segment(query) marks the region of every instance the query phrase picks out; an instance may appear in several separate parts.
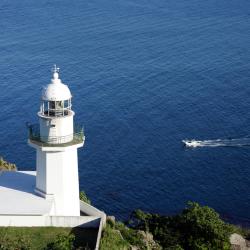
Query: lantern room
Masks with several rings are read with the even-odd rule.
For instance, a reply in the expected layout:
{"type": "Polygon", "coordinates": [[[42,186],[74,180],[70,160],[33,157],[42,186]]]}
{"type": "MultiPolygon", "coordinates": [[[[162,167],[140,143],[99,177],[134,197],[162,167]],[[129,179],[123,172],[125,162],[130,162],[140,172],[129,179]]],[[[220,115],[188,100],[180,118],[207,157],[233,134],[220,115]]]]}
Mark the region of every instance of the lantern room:
{"type": "Polygon", "coordinates": [[[72,109],[71,99],[72,97],[71,93],[67,85],[62,83],[59,77],[59,69],[55,65],[52,72],[53,74],[50,85],[49,84],[43,89],[42,94],[40,110],[38,114],[40,122],[40,141],[52,144],[60,144],[67,143],[73,140],[74,136],[74,130],[73,119],[74,113],[72,109]]]}
{"type": "Polygon", "coordinates": [[[42,95],[42,101],[41,103],[39,115],[43,116],[52,117],[60,117],[64,116],[71,115],[71,106],[72,108],[71,101],[72,95],[67,85],[63,84],[59,78],[59,70],[60,69],[55,66],[54,65],[53,72],[53,78],[51,79],[51,83],[46,86],[43,90],[42,95]]]}
{"type": "Polygon", "coordinates": [[[50,83],[44,88],[42,92],[40,109],[38,113],[39,120],[39,124],[29,125],[29,137],[32,142],[41,145],[51,146],[56,144],[58,146],[66,146],[70,144],[73,145],[83,141],[83,128],[79,126],[74,125],[74,117],[75,113],[72,109],[72,102],[71,104],[72,97],[71,93],[67,85],[62,83],[59,77],[59,69],[55,65],[52,72],[52,78],[50,83]]]}

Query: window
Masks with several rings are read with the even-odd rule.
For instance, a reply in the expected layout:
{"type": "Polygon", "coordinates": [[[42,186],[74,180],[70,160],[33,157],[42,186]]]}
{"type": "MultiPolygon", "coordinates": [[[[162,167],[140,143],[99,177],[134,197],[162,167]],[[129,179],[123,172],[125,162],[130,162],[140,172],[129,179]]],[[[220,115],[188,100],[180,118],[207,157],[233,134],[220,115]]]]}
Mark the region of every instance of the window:
{"type": "Polygon", "coordinates": [[[69,107],[69,100],[65,100],[64,103],[64,107],[67,108],[69,107]]]}
{"type": "Polygon", "coordinates": [[[41,105],[41,112],[43,115],[50,116],[65,116],[69,114],[69,110],[71,109],[71,100],[69,99],[70,100],[56,101],[43,101],[41,105]]]}
{"type": "Polygon", "coordinates": [[[55,108],[55,102],[53,101],[49,101],[49,110],[54,110],[55,108]]]}
{"type": "Polygon", "coordinates": [[[55,104],[55,108],[56,110],[60,110],[64,108],[64,102],[62,101],[56,101],[55,104]]]}

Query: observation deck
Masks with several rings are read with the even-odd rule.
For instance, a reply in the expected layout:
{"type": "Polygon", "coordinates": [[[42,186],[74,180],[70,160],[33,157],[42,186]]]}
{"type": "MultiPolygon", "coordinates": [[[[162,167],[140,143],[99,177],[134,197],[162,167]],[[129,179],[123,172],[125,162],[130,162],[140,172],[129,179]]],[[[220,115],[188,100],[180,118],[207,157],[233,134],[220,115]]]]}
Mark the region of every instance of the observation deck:
{"type": "Polygon", "coordinates": [[[29,137],[29,142],[43,147],[65,147],[83,143],[85,139],[83,127],[79,126],[75,126],[74,129],[74,133],[69,135],[63,136],[41,136],[40,133],[39,128],[39,124],[31,124],[33,125],[28,125],[28,130],[29,134],[28,139],[29,137]]]}

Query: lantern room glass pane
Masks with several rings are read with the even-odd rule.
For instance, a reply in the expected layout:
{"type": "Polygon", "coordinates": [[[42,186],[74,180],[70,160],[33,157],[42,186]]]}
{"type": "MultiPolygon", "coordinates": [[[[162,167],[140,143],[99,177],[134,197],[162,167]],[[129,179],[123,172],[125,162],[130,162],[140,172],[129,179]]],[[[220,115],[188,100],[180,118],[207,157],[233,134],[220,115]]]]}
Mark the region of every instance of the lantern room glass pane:
{"type": "Polygon", "coordinates": [[[69,106],[69,100],[65,100],[64,103],[64,108],[68,108],[69,106]]]}
{"type": "Polygon", "coordinates": [[[49,106],[49,110],[54,110],[55,108],[55,102],[54,101],[50,101],[48,102],[49,106]]]}
{"type": "Polygon", "coordinates": [[[64,107],[64,102],[62,101],[56,101],[55,104],[55,109],[58,110],[62,110],[64,107]]]}
{"type": "Polygon", "coordinates": [[[66,100],[62,101],[44,101],[42,102],[42,106],[41,111],[43,115],[55,117],[61,116],[65,116],[69,114],[69,110],[71,110],[71,104],[70,100],[66,100]]]}

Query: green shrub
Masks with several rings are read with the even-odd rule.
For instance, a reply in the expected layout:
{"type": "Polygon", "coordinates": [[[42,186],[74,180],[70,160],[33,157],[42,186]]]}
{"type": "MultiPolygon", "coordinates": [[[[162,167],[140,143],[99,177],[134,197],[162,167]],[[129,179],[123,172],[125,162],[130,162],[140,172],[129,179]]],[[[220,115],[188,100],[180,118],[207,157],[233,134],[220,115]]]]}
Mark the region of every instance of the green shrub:
{"type": "Polygon", "coordinates": [[[56,238],[53,242],[50,242],[47,246],[46,250],[72,250],[74,248],[73,244],[75,237],[75,236],[71,234],[67,235],[63,234],[58,234],[56,238]]]}
{"type": "Polygon", "coordinates": [[[103,250],[125,250],[129,249],[129,243],[121,237],[121,235],[119,231],[113,228],[112,228],[108,223],[102,233],[102,236],[100,244],[100,249],[103,250]]]}
{"type": "Polygon", "coordinates": [[[229,236],[234,231],[233,227],[221,220],[218,213],[215,212],[215,210],[206,206],[201,206],[197,203],[189,202],[187,207],[180,215],[176,217],[176,221],[178,225],[180,232],[184,236],[183,245],[185,249],[191,249],[195,250],[202,249],[230,249],[229,236]]]}
{"type": "Polygon", "coordinates": [[[132,228],[150,232],[153,236],[155,241],[159,243],[163,248],[164,249],[170,249],[172,250],[179,249],[178,246],[180,243],[180,234],[177,229],[176,231],[175,228],[175,222],[173,221],[173,217],[163,216],[156,214],[152,214],[146,213],[140,210],[136,210],[131,214],[128,226],[132,227],[132,228]]]}
{"type": "Polygon", "coordinates": [[[96,239],[96,232],[91,230],[87,230],[80,228],[74,228],[46,227],[0,227],[0,250],[34,250],[57,249],[64,249],[85,250],[89,250],[93,248],[94,243],[96,239]],[[74,239],[74,248],[72,242],[74,239]],[[89,244],[92,248],[88,247],[89,244]],[[70,235],[73,234],[74,236],[70,235]]]}
{"type": "Polygon", "coordinates": [[[127,227],[124,223],[120,222],[116,222],[108,218],[107,222],[106,227],[103,232],[101,243],[101,250],[112,249],[130,249],[131,246],[134,246],[141,250],[142,250],[152,249],[147,246],[148,243],[143,234],[137,230],[127,227]],[[112,241],[114,245],[112,247],[112,241]]]}
{"type": "Polygon", "coordinates": [[[80,191],[79,196],[80,200],[89,204],[91,204],[91,203],[90,199],[89,199],[84,191],[80,191]]]}
{"type": "Polygon", "coordinates": [[[106,223],[112,228],[114,228],[116,223],[115,221],[107,217],[106,223]]]}
{"type": "Polygon", "coordinates": [[[132,213],[128,225],[133,228],[148,231],[153,234],[155,240],[165,249],[184,249],[201,250],[206,249],[215,250],[219,249],[224,250],[230,249],[229,237],[231,233],[236,231],[234,227],[221,220],[218,213],[216,213],[213,209],[206,206],[201,206],[197,203],[189,202],[187,208],[183,210],[181,214],[171,217],[154,214],[145,213],[141,210],[137,210],[132,213]]]}
{"type": "Polygon", "coordinates": [[[144,249],[145,246],[143,242],[142,236],[139,233],[138,235],[138,231],[133,229],[126,226],[122,223],[121,222],[117,222],[116,224],[115,222],[115,229],[120,231],[121,234],[124,239],[125,240],[130,244],[136,246],[141,248],[139,249],[144,249]]]}
{"type": "Polygon", "coordinates": [[[12,229],[7,227],[0,233],[0,249],[3,250],[30,250],[31,248],[31,240],[28,236],[20,234],[17,234],[13,236],[12,231],[12,229]]]}

